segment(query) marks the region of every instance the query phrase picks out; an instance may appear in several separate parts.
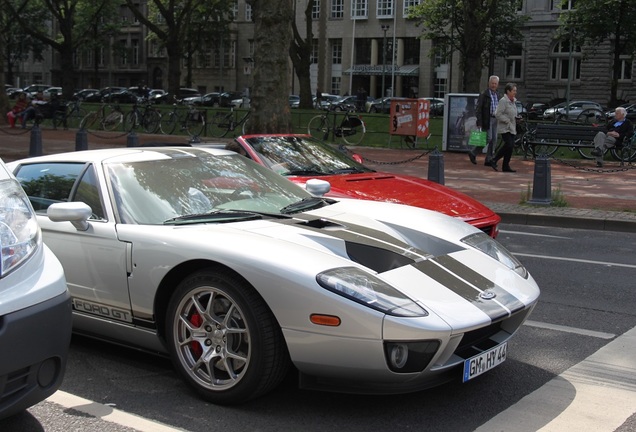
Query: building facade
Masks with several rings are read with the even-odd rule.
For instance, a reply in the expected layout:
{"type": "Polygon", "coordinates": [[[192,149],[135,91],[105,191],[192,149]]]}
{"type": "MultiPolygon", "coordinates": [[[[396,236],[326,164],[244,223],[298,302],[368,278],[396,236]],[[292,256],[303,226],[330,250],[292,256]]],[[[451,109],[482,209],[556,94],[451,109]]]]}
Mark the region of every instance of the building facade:
{"type": "MultiPolygon", "coordinates": [[[[460,90],[461,75],[457,53],[450,58],[430,57],[432,42],[421,38],[422,29],[406,16],[409,8],[420,0],[315,0],[312,12],[314,38],[311,69],[312,92],[319,88],[326,94],[354,94],[363,87],[370,96],[392,95],[406,97],[440,97],[460,90]]],[[[558,17],[572,7],[575,0],[522,0],[518,13],[531,17],[522,30],[524,37],[506,58],[496,58],[493,72],[500,77],[502,83],[515,82],[518,86],[518,98],[524,102],[547,102],[564,98],[592,100],[605,104],[610,99],[611,60],[608,43],[594,52],[570,44],[568,39],[557,39],[558,17]]],[[[123,5],[121,10],[122,30],[112,43],[96,52],[81,52],[75,57],[78,74],[76,87],[134,86],[144,83],[153,88],[167,88],[167,59],[163,50],[147,36],[147,31],[123,5]]],[[[223,43],[204,50],[191,61],[192,86],[204,93],[214,91],[248,91],[252,85],[254,35],[251,8],[244,0],[235,0],[231,29],[223,43]]],[[[622,53],[618,98],[627,101],[636,101],[633,77],[634,70],[631,53],[622,53]]],[[[296,20],[299,30],[304,28],[306,0],[295,0],[296,20]]],[[[299,84],[292,71],[289,76],[290,93],[298,93],[299,84]]],[[[34,82],[47,76],[46,65],[41,65],[32,77],[34,82]]],[[[62,72],[55,68],[55,55],[50,66],[52,85],[62,72]]],[[[482,73],[483,88],[486,86],[488,71],[482,73]]],[[[187,75],[184,65],[182,80],[187,75]]],[[[21,77],[29,85],[29,77],[21,77]]]]}

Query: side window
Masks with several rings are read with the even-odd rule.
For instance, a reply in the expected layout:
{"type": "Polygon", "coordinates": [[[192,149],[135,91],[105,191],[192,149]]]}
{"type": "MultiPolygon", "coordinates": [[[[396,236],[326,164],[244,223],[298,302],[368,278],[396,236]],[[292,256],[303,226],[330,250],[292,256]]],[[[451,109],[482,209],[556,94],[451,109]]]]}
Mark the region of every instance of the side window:
{"type": "Polygon", "coordinates": [[[94,168],[91,164],[82,175],[81,180],[78,184],[77,189],[72,197],[72,201],[80,201],[86,203],[91,207],[93,214],[92,218],[95,218],[105,220],[105,214],[98,186],[94,168]]]}
{"type": "Polygon", "coordinates": [[[72,189],[78,177],[84,169],[84,164],[50,163],[43,164],[33,164],[21,166],[15,175],[20,182],[30,200],[32,205],[36,212],[41,213],[45,213],[48,207],[54,203],[69,201],[72,189]]]}

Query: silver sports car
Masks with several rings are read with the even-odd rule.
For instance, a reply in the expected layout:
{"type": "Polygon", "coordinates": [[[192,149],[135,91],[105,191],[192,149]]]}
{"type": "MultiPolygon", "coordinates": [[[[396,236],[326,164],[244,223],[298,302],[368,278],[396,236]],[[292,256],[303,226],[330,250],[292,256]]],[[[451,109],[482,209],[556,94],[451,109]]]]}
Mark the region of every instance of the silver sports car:
{"type": "Polygon", "coordinates": [[[237,403],[273,390],[293,366],[303,388],[364,393],[399,393],[423,389],[450,379],[470,380],[500,364],[507,358],[507,341],[528,317],[540,296],[536,283],[521,264],[495,240],[473,226],[436,212],[402,205],[374,201],[324,198],[330,184],[317,180],[307,182],[307,190],[240,155],[224,150],[178,147],[158,147],[85,151],[26,159],[9,164],[37,210],[45,241],[62,263],[73,300],[75,332],[169,355],[180,374],[206,399],[216,403],[237,403]]]}

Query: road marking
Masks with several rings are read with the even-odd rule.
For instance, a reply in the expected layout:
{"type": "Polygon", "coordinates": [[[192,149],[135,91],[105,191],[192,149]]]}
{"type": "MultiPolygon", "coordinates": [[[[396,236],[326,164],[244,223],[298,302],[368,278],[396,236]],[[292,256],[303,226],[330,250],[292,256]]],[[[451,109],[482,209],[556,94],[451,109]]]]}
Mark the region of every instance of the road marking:
{"type": "Polygon", "coordinates": [[[542,237],[560,239],[564,239],[568,240],[573,238],[571,237],[559,236],[551,235],[536,233],[531,233],[514,231],[504,230],[500,230],[500,235],[501,233],[508,234],[512,234],[530,236],[542,237]]]}
{"type": "Polygon", "coordinates": [[[516,253],[513,252],[513,255],[517,256],[543,259],[556,260],[576,262],[590,264],[603,265],[607,266],[620,267],[631,268],[636,269],[636,265],[632,264],[624,264],[620,263],[599,261],[580,259],[563,257],[559,257],[543,255],[516,253]]]}
{"type": "Polygon", "coordinates": [[[527,320],[524,324],[529,326],[571,333],[581,335],[594,337],[604,339],[612,339],[616,336],[615,334],[607,333],[584,329],[541,322],[527,320]]]}
{"type": "Polygon", "coordinates": [[[58,390],[58,391],[48,398],[47,401],[63,406],[64,408],[77,410],[84,413],[100,419],[106,421],[137,430],[141,432],[187,432],[183,429],[175,428],[158,422],[152,421],[136,415],[130,414],[107,405],[105,405],[58,390]]]}
{"type": "Polygon", "coordinates": [[[475,432],[509,431],[522,432],[559,432],[566,431],[589,432],[611,432],[621,426],[636,410],[636,328],[633,328],[581,362],[567,370],[475,430],[475,432]]]}

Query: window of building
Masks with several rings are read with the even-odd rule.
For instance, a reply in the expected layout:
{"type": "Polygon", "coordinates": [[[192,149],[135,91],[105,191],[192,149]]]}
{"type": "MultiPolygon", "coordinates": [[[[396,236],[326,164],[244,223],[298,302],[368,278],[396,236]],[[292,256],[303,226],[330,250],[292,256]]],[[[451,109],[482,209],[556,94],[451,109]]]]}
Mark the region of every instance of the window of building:
{"type": "Polygon", "coordinates": [[[447,79],[445,78],[435,78],[434,82],[433,97],[438,98],[444,98],[446,93],[447,93],[447,79]]]}
{"type": "Polygon", "coordinates": [[[132,47],[131,50],[132,64],[135,65],[139,65],[140,61],[140,57],[139,42],[138,40],[132,40],[131,43],[132,47]]]}
{"type": "Polygon", "coordinates": [[[409,11],[410,8],[419,5],[421,2],[421,0],[404,0],[403,3],[403,17],[406,18],[408,17],[409,11]]]}
{"type": "Polygon", "coordinates": [[[550,80],[566,81],[569,79],[570,67],[572,71],[572,80],[580,80],[581,52],[581,47],[578,45],[571,46],[569,39],[558,41],[555,45],[550,56],[550,80]]]}
{"type": "Polygon", "coordinates": [[[523,52],[521,44],[514,44],[511,49],[506,59],[505,68],[505,78],[509,80],[517,80],[521,79],[522,71],[522,56],[523,52]]]}
{"type": "Polygon", "coordinates": [[[344,17],[344,0],[331,0],[331,18],[334,19],[340,19],[344,17]]]}
{"type": "Polygon", "coordinates": [[[124,66],[128,65],[129,61],[129,54],[128,50],[129,48],[127,45],[127,41],[125,40],[120,40],[120,46],[122,47],[120,57],[120,63],[123,67],[124,66]]]}
{"type": "Polygon", "coordinates": [[[576,0],[552,0],[551,10],[571,10],[575,9],[575,6],[576,0]]]}
{"type": "Polygon", "coordinates": [[[99,66],[104,66],[105,64],[105,53],[104,48],[103,46],[99,48],[97,52],[98,56],[97,63],[99,66]]]}
{"type": "Polygon", "coordinates": [[[239,9],[238,6],[238,0],[234,0],[232,3],[231,8],[231,15],[232,21],[237,21],[239,9]]]}
{"type": "Polygon", "coordinates": [[[332,77],[331,82],[331,88],[330,93],[335,95],[339,95],[341,90],[341,77],[337,76],[339,77],[332,77]]]}
{"type": "Polygon", "coordinates": [[[332,55],[332,64],[342,64],[342,40],[340,39],[333,39],[332,41],[331,39],[332,55]]]}
{"type": "Polygon", "coordinates": [[[312,19],[314,20],[318,20],[320,16],[321,0],[314,0],[314,1],[312,9],[312,19]]]}
{"type": "Polygon", "coordinates": [[[246,6],[245,13],[245,20],[249,22],[253,21],[252,20],[252,7],[251,5],[246,3],[245,6],[246,6]]]}
{"type": "Polygon", "coordinates": [[[378,0],[377,5],[377,9],[376,13],[378,18],[393,18],[393,0],[378,0]]]}
{"type": "Polygon", "coordinates": [[[85,55],[86,61],[86,66],[92,66],[93,64],[93,50],[90,49],[86,51],[86,57],[85,55]]]}
{"type": "Polygon", "coordinates": [[[408,65],[412,65],[419,64],[420,60],[419,56],[420,50],[420,46],[421,38],[403,38],[403,47],[404,53],[403,60],[403,64],[408,65]]]}
{"type": "Polygon", "coordinates": [[[368,0],[352,0],[352,4],[351,15],[352,19],[368,19],[368,0]]]}
{"type": "Polygon", "coordinates": [[[364,64],[371,65],[371,39],[363,38],[355,38],[355,47],[354,51],[355,57],[355,64],[364,64]]]}
{"type": "Polygon", "coordinates": [[[80,62],[81,54],[76,50],[74,50],[73,55],[73,60],[72,58],[73,66],[76,67],[76,68],[80,66],[80,62]]]}
{"type": "Polygon", "coordinates": [[[215,68],[231,69],[236,67],[236,41],[223,41],[218,44],[213,50],[211,54],[213,57],[213,64],[215,68]]]}

